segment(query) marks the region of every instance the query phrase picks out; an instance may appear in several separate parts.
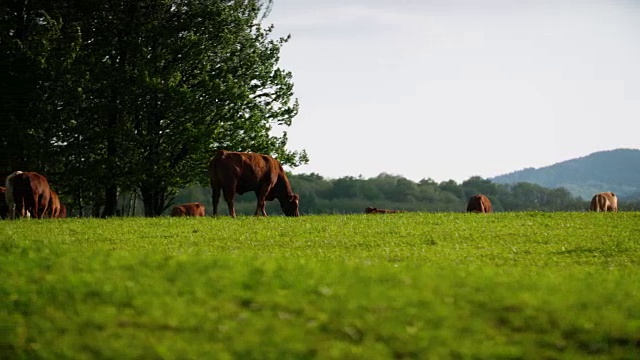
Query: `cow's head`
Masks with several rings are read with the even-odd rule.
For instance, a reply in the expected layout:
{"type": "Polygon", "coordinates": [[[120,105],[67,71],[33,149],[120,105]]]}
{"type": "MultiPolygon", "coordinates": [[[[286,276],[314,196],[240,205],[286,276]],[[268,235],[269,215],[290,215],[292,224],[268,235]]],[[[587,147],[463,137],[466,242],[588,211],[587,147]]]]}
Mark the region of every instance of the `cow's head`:
{"type": "Polygon", "coordinates": [[[299,196],[296,194],[290,194],[288,198],[280,200],[282,210],[286,216],[299,216],[299,196]]]}

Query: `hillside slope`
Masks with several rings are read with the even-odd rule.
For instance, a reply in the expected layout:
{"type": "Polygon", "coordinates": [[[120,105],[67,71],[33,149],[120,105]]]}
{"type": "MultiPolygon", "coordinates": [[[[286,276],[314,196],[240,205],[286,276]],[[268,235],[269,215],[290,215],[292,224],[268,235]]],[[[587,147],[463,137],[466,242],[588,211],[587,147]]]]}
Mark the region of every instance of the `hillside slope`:
{"type": "Polygon", "coordinates": [[[495,183],[506,184],[524,182],[534,183],[549,188],[564,187],[576,196],[580,196],[585,199],[590,199],[593,194],[603,191],[613,191],[623,200],[640,199],[640,149],[616,149],[615,150],[596,152],[584,157],[569,160],[549,166],[536,169],[528,168],[489,179],[495,183]]]}

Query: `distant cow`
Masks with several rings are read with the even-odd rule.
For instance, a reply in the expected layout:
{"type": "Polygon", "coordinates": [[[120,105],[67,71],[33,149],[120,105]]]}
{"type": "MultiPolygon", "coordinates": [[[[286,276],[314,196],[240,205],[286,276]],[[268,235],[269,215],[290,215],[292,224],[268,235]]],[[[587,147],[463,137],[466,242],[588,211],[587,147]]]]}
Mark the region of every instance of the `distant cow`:
{"type": "Polygon", "coordinates": [[[270,201],[278,199],[285,216],[299,216],[299,196],[293,193],[287,177],[280,163],[270,156],[255,153],[233,152],[220,150],[211,161],[208,168],[212,193],[213,216],[217,215],[218,204],[221,190],[227,203],[230,216],[235,217],[234,198],[236,193],[241,194],[251,191],[256,192],[257,204],[254,215],[261,215],[266,216],[265,205],[266,200],[270,201]]]}
{"type": "Polygon", "coordinates": [[[6,219],[8,215],[8,205],[7,207],[5,192],[6,194],[6,188],[1,186],[0,187],[0,219],[6,219]]]}
{"type": "Polygon", "coordinates": [[[50,197],[50,189],[48,181],[44,176],[35,172],[28,172],[16,171],[7,177],[6,182],[6,198],[9,209],[9,217],[13,219],[16,216],[26,217],[43,218],[47,213],[50,197]]]}
{"type": "Polygon", "coordinates": [[[171,212],[171,216],[174,217],[191,216],[196,217],[205,216],[205,209],[204,205],[198,202],[188,203],[179,205],[172,208],[171,212]]]}
{"type": "Polygon", "coordinates": [[[394,210],[384,209],[380,209],[373,207],[369,207],[365,208],[365,214],[380,213],[400,213],[405,212],[407,211],[401,210],[394,210]]]}
{"type": "Polygon", "coordinates": [[[602,192],[593,196],[590,206],[590,211],[603,212],[618,212],[618,200],[616,195],[612,192],[602,192]]]}
{"type": "Polygon", "coordinates": [[[490,201],[485,195],[477,194],[470,197],[468,203],[467,208],[467,212],[486,213],[492,213],[492,206],[490,201]]]}

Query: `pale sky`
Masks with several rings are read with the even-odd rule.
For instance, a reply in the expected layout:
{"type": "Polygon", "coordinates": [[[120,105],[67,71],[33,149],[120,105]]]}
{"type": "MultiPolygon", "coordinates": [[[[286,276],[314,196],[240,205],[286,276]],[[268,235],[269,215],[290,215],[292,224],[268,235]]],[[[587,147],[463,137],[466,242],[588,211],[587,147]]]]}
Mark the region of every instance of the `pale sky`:
{"type": "Polygon", "coordinates": [[[328,178],[362,175],[367,178],[386,172],[418,181],[424,178],[462,181],[476,175],[486,178],[530,167],[543,167],[598,151],[619,148],[640,148],[640,1],[630,0],[349,0],[274,0],[273,10],[265,22],[274,24],[276,35],[291,34],[292,38],[282,49],[280,66],[293,74],[295,97],[299,99],[301,108],[291,127],[287,129],[290,150],[307,149],[311,163],[291,170],[295,173],[317,173],[328,178]]]}

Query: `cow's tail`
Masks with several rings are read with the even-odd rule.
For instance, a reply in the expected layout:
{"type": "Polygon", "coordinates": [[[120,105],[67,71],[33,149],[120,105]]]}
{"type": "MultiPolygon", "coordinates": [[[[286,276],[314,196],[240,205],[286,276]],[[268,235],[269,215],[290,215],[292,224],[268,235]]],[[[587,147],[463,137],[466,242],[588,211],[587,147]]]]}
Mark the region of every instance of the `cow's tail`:
{"type": "Polygon", "coordinates": [[[23,171],[16,171],[11,174],[5,179],[5,186],[6,190],[5,195],[5,202],[7,203],[9,214],[8,213],[9,219],[15,219],[16,215],[16,207],[14,195],[14,186],[13,181],[14,177],[18,175],[23,173],[23,171]]]}
{"type": "Polygon", "coordinates": [[[227,151],[223,150],[218,150],[213,158],[209,163],[208,172],[212,192],[211,196],[212,204],[212,212],[213,216],[216,216],[221,192],[221,188],[219,183],[217,171],[218,171],[217,167],[221,159],[223,159],[227,151]]]}

